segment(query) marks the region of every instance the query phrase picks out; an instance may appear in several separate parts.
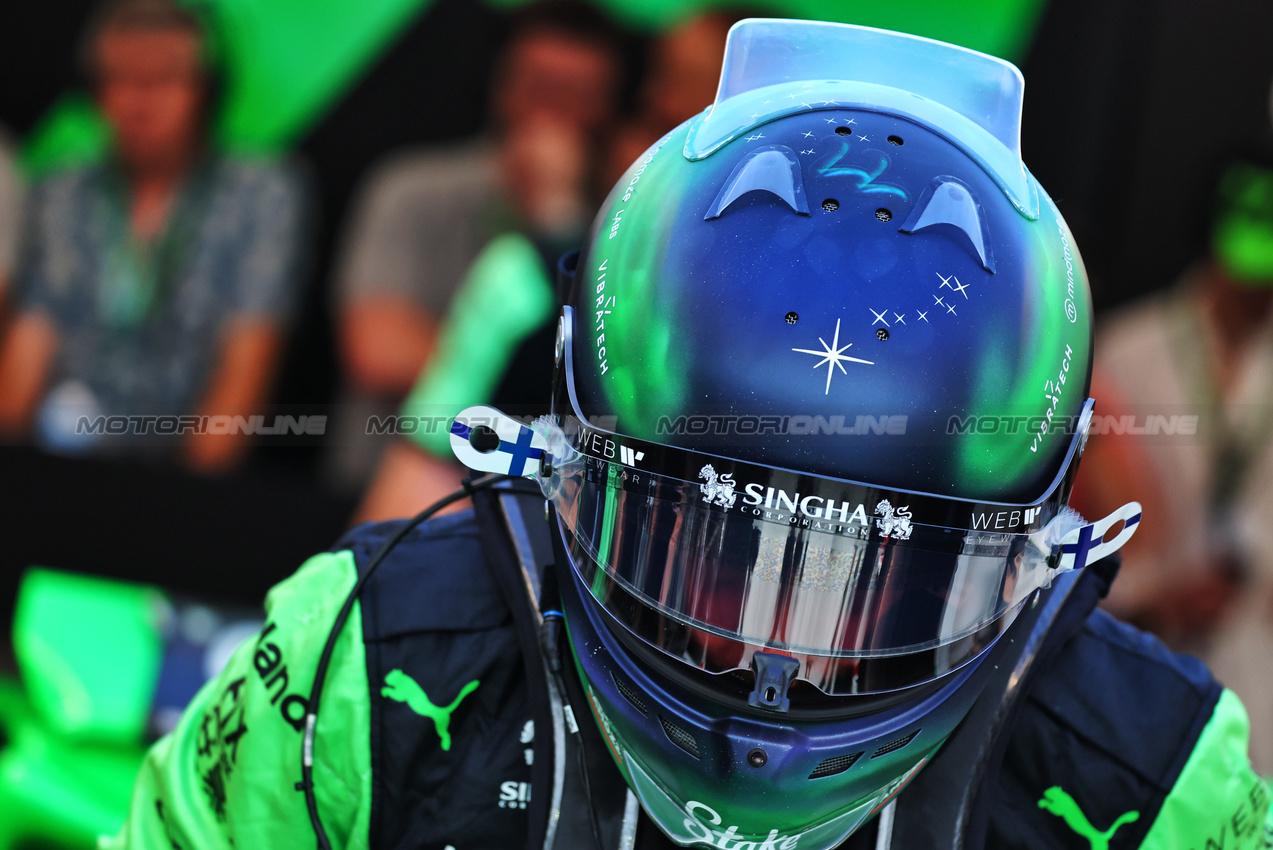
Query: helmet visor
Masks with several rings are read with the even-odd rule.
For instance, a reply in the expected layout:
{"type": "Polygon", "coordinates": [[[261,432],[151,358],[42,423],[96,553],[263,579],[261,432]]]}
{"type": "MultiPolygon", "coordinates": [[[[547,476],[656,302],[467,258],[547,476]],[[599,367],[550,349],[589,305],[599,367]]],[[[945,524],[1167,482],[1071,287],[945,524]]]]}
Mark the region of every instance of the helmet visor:
{"type": "MultiPolygon", "coordinates": [[[[1008,617],[1032,591],[1047,584],[1054,570],[1049,560],[1051,531],[1017,519],[1018,533],[921,523],[901,493],[892,501],[843,482],[750,465],[732,463],[729,474],[704,461],[695,480],[648,471],[589,451],[586,425],[570,440],[558,431],[549,492],[566,532],[574,567],[598,604],[647,644],[712,674],[748,668],[756,650],[789,654],[801,659],[800,678],[828,694],[865,693],[905,687],[938,677],[975,656],[1012,620],[1008,617]]],[[[638,450],[624,445],[615,458],[634,459],[638,450]]],[[[932,509],[932,498],[912,502],[932,509]]]]}

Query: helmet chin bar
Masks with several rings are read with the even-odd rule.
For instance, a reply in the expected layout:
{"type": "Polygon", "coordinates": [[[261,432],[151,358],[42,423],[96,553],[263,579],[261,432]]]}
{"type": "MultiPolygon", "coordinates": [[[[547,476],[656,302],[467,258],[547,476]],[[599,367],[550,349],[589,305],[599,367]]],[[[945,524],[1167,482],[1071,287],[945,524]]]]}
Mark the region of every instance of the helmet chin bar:
{"type": "Polygon", "coordinates": [[[591,599],[565,549],[564,530],[554,516],[554,544],[571,647],[595,719],[619,767],[645,809],[662,831],[681,843],[716,845],[722,835],[733,841],[755,841],[761,847],[776,825],[778,847],[785,836],[799,839],[799,847],[821,850],[836,846],[899,793],[933,758],[999,669],[1012,669],[1041,606],[1033,604],[982,657],[937,682],[887,695],[820,697],[841,707],[838,712],[813,712],[796,707],[788,714],[746,708],[749,684],[738,680],[731,700],[693,680],[706,676],[688,668],[678,676],[671,661],[658,661],[591,599]],[[772,818],[746,819],[736,806],[740,799],[756,799],[762,804],[798,798],[809,802],[810,822],[802,826],[772,818]],[[668,721],[690,730],[701,746],[700,758],[691,759],[669,742],[668,721]],[[842,772],[816,779],[816,766],[826,764],[828,755],[843,753],[865,754],[842,772]],[[747,763],[756,748],[768,753],[768,764],[761,769],[747,763]],[[624,687],[646,701],[639,714],[624,687]],[[910,742],[892,752],[900,737],[910,742]]]}

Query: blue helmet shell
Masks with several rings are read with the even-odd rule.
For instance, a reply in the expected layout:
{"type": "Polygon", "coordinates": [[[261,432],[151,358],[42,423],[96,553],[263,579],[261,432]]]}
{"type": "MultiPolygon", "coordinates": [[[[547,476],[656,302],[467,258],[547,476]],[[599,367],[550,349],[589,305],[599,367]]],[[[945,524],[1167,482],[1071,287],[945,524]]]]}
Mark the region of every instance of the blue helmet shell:
{"type": "MultiPolygon", "coordinates": [[[[614,434],[756,464],[918,493],[1029,506],[1059,477],[1090,382],[1091,320],[1086,274],[1060,212],[1019,162],[1020,74],[1005,62],[928,40],[863,28],[805,22],[743,21],[731,33],[720,92],[712,109],[669,134],[632,165],[604,203],[577,266],[570,296],[572,399],[582,416],[611,424],[614,434]]],[[[752,710],[719,694],[730,685],[697,671],[668,670],[676,661],[643,651],[603,609],[575,568],[563,583],[563,604],[575,657],[594,715],[629,783],[660,827],[679,843],[832,847],[899,789],[951,735],[980,691],[994,646],[959,670],[889,698],[834,697],[825,712],[752,710]]]]}

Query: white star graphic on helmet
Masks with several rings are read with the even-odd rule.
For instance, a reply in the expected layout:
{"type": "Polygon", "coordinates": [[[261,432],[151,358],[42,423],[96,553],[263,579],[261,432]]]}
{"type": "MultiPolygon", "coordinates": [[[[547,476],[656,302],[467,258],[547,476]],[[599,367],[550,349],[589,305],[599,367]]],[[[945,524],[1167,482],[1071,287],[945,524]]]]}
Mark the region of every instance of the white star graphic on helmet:
{"type": "Polygon", "coordinates": [[[902,324],[906,324],[904,318],[904,314],[899,314],[894,312],[895,317],[895,321],[896,321],[902,324]]]}
{"type": "Polygon", "coordinates": [[[918,319],[923,321],[929,324],[927,317],[927,311],[918,311],[918,319]]]}
{"type": "Polygon", "coordinates": [[[964,296],[967,301],[968,297],[965,291],[968,287],[968,285],[965,285],[960,282],[957,277],[954,278],[956,285],[958,286],[954,287],[955,291],[964,296]]]}
{"type": "Polygon", "coordinates": [[[764,138],[764,134],[754,134],[754,135],[747,137],[747,141],[755,141],[764,138]]]}
{"type": "Polygon", "coordinates": [[[828,345],[820,336],[817,340],[823,345],[823,350],[815,350],[792,348],[793,352],[813,354],[824,358],[813,367],[816,369],[826,365],[828,369],[827,379],[824,394],[829,394],[829,388],[834,369],[839,368],[841,372],[847,375],[847,371],[843,368],[842,361],[855,362],[873,366],[874,362],[848,356],[842,353],[852,346],[851,342],[842,347],[838,346],[838,336],[840,328],[840,322],[838,318],[832,344],[828,345]]]}
{"type": "Polygon", "coordinates": [[[954,305],[944,305],[947,307],[948,313],[954,314],[957,315],[954,305]]]}
{"type": "Polygon", "coordinates": [[[953,290],[955,287],[950,284],[950,280],[955,279],[958,284],[957,278],[953,275],[949,277],[942,276],[940,273],[936,273],[942,282],[939,288],[949,288],[953,290]]]}
{"type": "Polygon", "coordinates": [[[807,131],[802,134],[805,138],[813,137],[815,134],[807,131]]]}
{"type": "Polygon", "coordinates": [[[875,317],[872,323],[872,327],[876,321],[882,322],[886,327],[889,324],[884,315],[888,311],[874,311],[873,308],[867,308],[875,317]]]}

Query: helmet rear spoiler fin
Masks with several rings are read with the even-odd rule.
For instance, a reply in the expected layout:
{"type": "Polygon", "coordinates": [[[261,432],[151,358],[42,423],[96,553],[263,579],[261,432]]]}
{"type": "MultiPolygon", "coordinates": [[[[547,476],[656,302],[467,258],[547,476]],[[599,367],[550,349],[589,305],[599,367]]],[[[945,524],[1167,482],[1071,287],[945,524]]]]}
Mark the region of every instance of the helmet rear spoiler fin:
{"type": "Polygon", "coordinates": [[[691,161],[706,158],[725,144],[757,126],[799,111],[848,107],[891,112],[939,130],[975,158],[997,182],[1017,209],[1033,221],[1039,214],[1038,195],[1020,157],[1020,130],[1024,85],[1020,71],[1009,62],[986,54],[917,36],[854,25],[779,19],[747,19],[735,24],[729,33],[717,96],[710,109],[693,121],[683,152],[691,161]]]}

